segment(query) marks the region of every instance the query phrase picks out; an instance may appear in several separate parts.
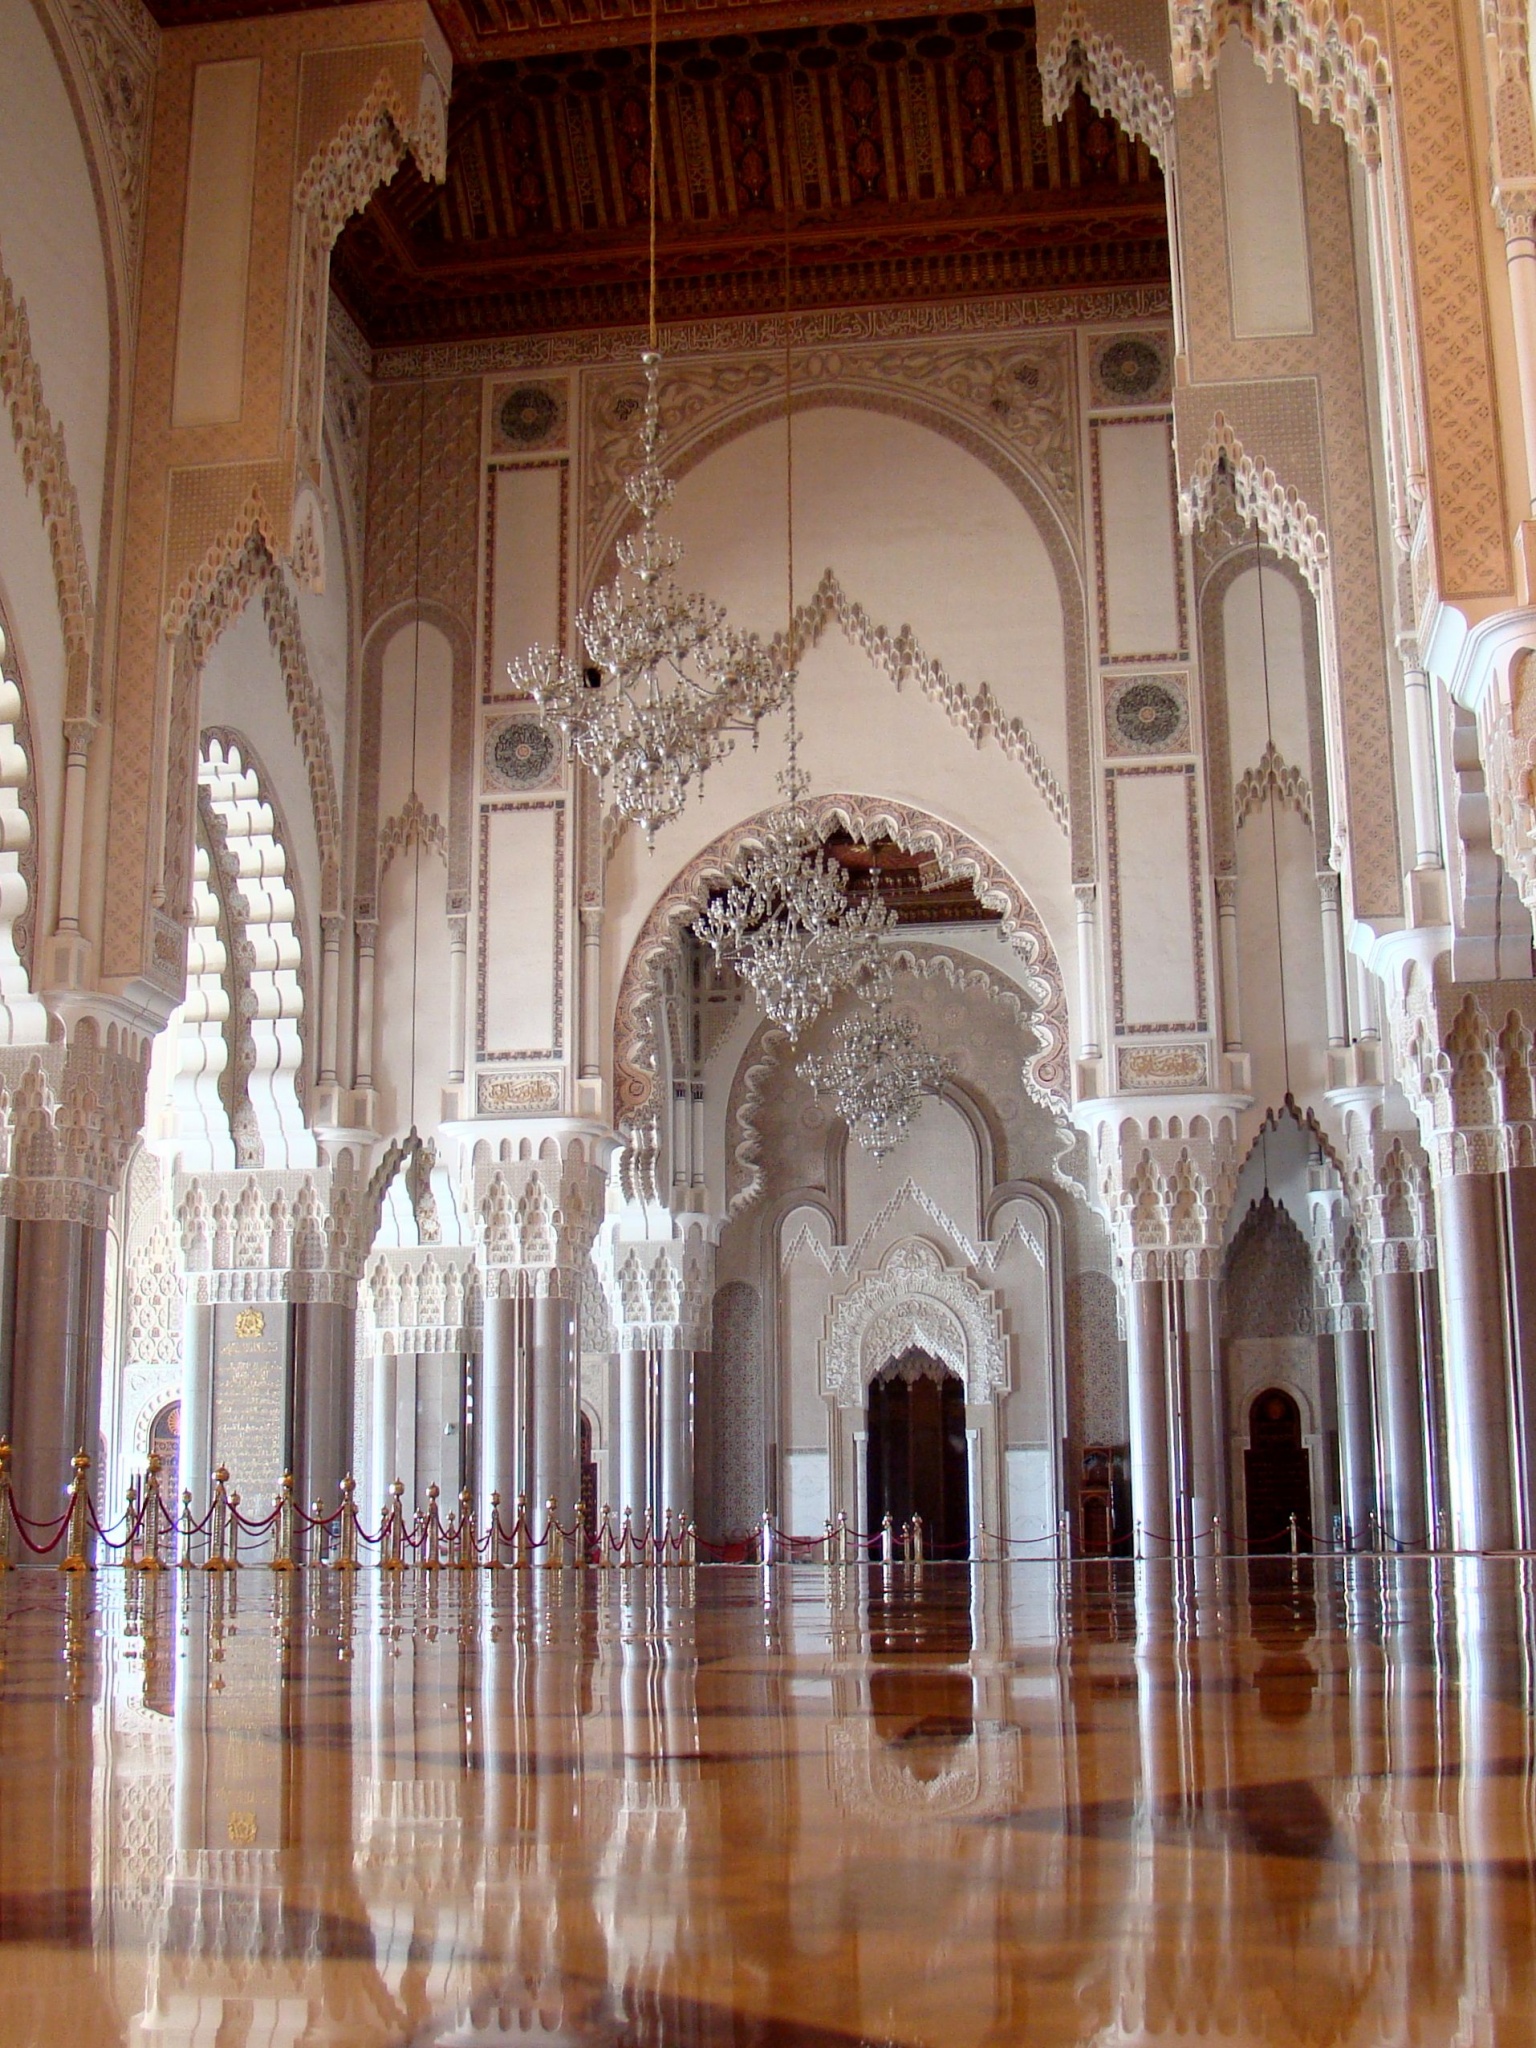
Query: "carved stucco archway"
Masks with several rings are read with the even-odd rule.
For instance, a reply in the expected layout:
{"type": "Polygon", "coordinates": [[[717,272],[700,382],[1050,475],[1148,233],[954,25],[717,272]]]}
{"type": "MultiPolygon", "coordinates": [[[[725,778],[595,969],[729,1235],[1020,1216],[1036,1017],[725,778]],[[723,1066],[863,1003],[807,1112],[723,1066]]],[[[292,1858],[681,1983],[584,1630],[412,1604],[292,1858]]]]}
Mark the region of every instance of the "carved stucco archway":
{"type": "MultiPolygon", "coordinates": [[[[984,906],[1001,914],[1001,931],[1023,969],[1016,977],[1034,1006],[1030,1022],[1039,1042],[1023,1063],[1022,1081],[1032,1098],[1058,1117],[1069,1112],[1069,1045],[1067,1005],[1060,966],[1046,928],[1022,886],[995,859],[959,829],[907,804],[839,792],[809,801],[815,832],[824,839],[839,829],[863,844],[887,837],[904,851],[930,853],[944,881],[968,880],[984,906]]],[[[744,856],[762,845],[765,827],[777,813],[769,809],[712,839],[676,876],[655,902],[632,946],[619,989],[615,1011],[614,1115],[617,1126],[641,1161],[654,1154],[657,1122],[658,1027],[666,969],[681,960],[684,930],[737,871],[744,856]]]]}
{"type": "Polygon", "coordinates": [[[914,1349],[933,1357],[963,1382],[967,1405],[979,1405],[1006,1393],[1009,1386],[1008,1346],[994,1296],[961,1269],[948,1266],[937,1249],[925,1239],[907,1238],[890,1247],[877,1270],[865,1274],[830,1305],[821,1348],[821,1391],[841,1408],[862,1408],[870,1383],[884,1367],[914,1349]]]}

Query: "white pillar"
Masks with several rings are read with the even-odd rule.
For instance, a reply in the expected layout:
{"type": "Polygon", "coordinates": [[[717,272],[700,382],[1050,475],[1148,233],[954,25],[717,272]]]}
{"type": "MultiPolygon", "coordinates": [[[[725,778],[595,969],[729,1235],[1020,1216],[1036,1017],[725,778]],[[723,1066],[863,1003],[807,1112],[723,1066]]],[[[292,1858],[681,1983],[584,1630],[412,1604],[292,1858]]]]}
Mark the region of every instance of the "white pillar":
{"type": "Polygon", "coordinates": [[[693,1515],[693,1357],[682,1345],[680,1331],[669,1331],[664,1339],[660,1359],[660,1497],[655,1505],[658,1522],[670,1508],[675,1518],[693,1515]]]}
{"type": "Polygon", "coordinates": [[[1237,878],[1235,874],[1218,876],[1215,883],[1218,909],[1219,960],[1224,1051],[1233,1052],[1242,1049],[1242,1030],[1237,911],[1237,878]]]}
{"type": "Polygon", "coordinates": [[[337,1081],[340,973],[341,918],[334,914],[323,914],[321,918],[322,951],[320,1001],[320,1083],[326,1087],[336,1087],[337,1081]]]}
{"type": "Polygon", "coordinates": [[[1348,1045],[1348,1026],[1346,1005],[1339,876],[1330,869],[1318,873],[1328,1043],[1332,1049],[1348,1045]]]}
{"type": "Polygon", "coordinates": [[[1523,518],[1536,509],[1536,228],[1529,213],[1505,212],[1503,219],[1516,360],[1520,384],[1523,437],[1526,465],[1523,518]]]}
{"type": "Polygon", "coordinates": [[[1085,1060],[1098,1059],[1101,1051],[1097,996],[1096,888],[1091,884],[1080,884],[1075,889],[1077,924],[1080,1022],[1080,1055],[1085,1060]]]}
{"type": "Polygon", "coordinates": [[[359,1090],[371,1089],[373,1084],[376,920],[357,921],[357,987],[354,1060],[355,1084],[359,1090]]]}
{"type": "Polygon", "coordinates": [[[467,962],[467,917],[456,915],[448,919],[450,947],[448,998],[448,1080],[451,1085],[463,1084],[466,1067],[465,1034],[465,1005],[467,962]]]}
{"type": "Polygon", "coordinates": [[[1416,869],[1439,869],[1442,865],[1439,777],[1437,771],[1432,683],[1412,644],[1400,642],[1405,694],[1405,719],[1414,833],[1414,865],[1416,869]]]}

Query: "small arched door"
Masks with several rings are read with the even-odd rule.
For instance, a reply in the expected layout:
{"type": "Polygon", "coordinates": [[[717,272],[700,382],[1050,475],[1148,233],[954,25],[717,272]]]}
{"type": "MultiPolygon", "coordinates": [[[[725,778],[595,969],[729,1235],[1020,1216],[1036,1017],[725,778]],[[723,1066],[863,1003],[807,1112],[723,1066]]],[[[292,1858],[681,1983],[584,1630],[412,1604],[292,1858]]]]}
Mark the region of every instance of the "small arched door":
{"type": "Polygon", "coordinates": [[[868,1502],[872,1528],[878,1530],[887,1512],[898,1532],[915,1514],[923,1518],[925,1554],[932,1557],[965,1558],[970,1548],[968,1467],[963,1385],[959,1378],[926,1353],[912,1350],[883,1368],[869,1386],[867,1453],[868,1502]]]}
{"type": "Polygon", "coordinates": [[[1249,1555],[1281,1554],[1290,1550],[1290,1521],[1294,1515],[1299,1549],[1309,1552],[1313,1543],[1312,1528],[1310,1453],[1303,1442],[1301,1413],[1294,1397],[1282,1389],[1270,1387],[1256,1396],[1249,1409],[1249,1442],[1244,1454],[1249,1555]]]}

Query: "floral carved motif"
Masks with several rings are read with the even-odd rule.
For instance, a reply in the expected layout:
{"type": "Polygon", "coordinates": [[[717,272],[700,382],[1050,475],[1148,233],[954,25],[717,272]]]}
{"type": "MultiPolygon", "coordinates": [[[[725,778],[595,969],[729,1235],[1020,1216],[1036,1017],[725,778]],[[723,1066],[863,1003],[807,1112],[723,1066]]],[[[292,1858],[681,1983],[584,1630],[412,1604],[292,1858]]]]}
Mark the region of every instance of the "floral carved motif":
{"type": "Polygon", "coordinates": [[[1264,807],[1271,797],[1292,809],[1310,828],[1313,818],[1310,784],[1300,769],[1286,763],[1271,740],[1267,744],[1258,764],[1244,772],[1237,783],[1234,795],[1235,824],[1240,828],[1247,819],[1264,807]]]}
{"type": "Polygon", "coordinates": [[[113,179],[131,247],[137,243],[141,217],[145,154],[153,83],[158,57],[159,29],[140,0],[66,0],[67,16],[86,69],[104,134],[113,179]]]}

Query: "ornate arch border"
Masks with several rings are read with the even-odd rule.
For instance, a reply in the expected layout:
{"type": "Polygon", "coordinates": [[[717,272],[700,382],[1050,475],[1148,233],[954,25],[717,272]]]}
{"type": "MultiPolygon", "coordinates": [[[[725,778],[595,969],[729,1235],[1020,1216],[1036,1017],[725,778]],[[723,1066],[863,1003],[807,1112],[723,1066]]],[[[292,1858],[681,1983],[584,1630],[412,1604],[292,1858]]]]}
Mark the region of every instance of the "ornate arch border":
{"type": "MultiPolygon", "coordinates": [[[[880,413],[925,428],[962,449],[989,470],[1014,497],[1039,535],[1054,573],[1062,616],[1068,764],[1068,802],[1073,883],[1094,881],[1097,870],[1092,775],[1090,683],[1087,647],[1087,600],[1080,549],[1051,493],[1030,463],[963,415],[905,386],[899,394],[854,372],[844,380],[794,393],[793,412],[835,408],[880,413]]],[[[755,393],[723,408],[691,432],[679,431],[666,448],[669,473],[679,481],[712,454],[763,423],[784,418],[783,390],[777,395],[755,393]]],[[[615,567],[614,547],[632,520],[622,500],[609,511],[597,533],[583,576],[584,592],[615,567]]]]}
{"type": "Polygon", "coordinates": [[[821,1392],[842,1408],[862,1406],[866,1388],[884,1366],[915,1347],[927,1351],[962,1379],[967,1404],[979,1404],[1009,1391],[1009,1348],[994,1295],[961,1269],[949,1265],[926,1238],[905,1238],[892,1245],[876,1270],[865,1273],[829,1306],[821,1346],[821,1392]]]}
{"type": "MultiPolygon", "coordinates": [[[[1024,1062],[1022,1080],[1031,1097],[1057,1116],[1069,1112],[1069,1043],[1067,1002],[1060,966],[1044,923],[1023,888],[1008,871],[964,832],[911,805],[839,792],[810,800],[814,826],[823,837],[840,828],[859,841],[888,836],[903,850],[932,852],[945,880],[969,880],[984,905],[1001,913],[1002,931],[1024,969],[1019,984],[1036,1007],[1030,1021],[1040,1044],[1024,1062]]],[[[630,950],[615,1003],[614,1121],[632,1146],[654,1143],[658,1012],[664,968],[680,956],[683,928],[706,907],[711,893],[728,882],[743,854],[760,847],[772,809],[756,815],[714,838],[673,879],[653,905],[630,950]]]]}

